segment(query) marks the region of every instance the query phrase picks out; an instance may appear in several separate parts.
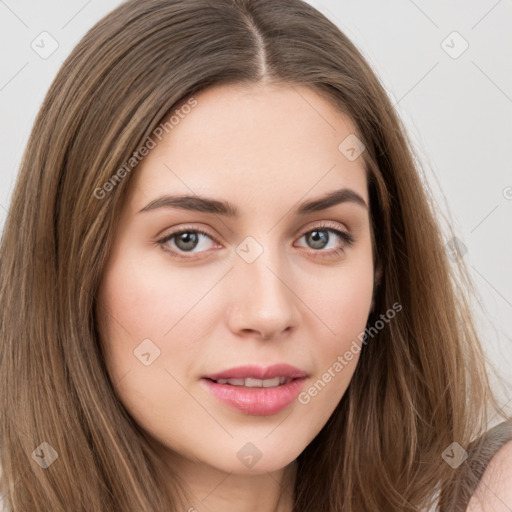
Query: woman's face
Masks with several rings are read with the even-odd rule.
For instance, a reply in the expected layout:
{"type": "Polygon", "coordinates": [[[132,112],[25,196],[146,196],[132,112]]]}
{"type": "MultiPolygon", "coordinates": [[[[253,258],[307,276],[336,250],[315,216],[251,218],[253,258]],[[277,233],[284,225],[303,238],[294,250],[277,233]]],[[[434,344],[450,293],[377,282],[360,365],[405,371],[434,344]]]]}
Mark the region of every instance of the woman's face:
{"type": "Polygon", "coordinates": [[[137,423],[176,460],[206,464],[229,473],[260,473],[274,471],[291,463],[323,428],[345,392],[357,365],[359,340],[370,312],[374,278],[367,186],[363,162],[354,138],[355,126],[324,99],[308,88],[295,85],[218,86],[198,94],[193,108],[182,109],[161,140],[133,172],[110,258],[104,272],[98,298],[98,318],[107,366],[119,398],[137,423]],[[205,377],[249,364],[229,383],[215,383],[205,377]],[[285,364],[296,368],[295,380],[279,386],[279,379],[260,381],[265,377],[294,377],[284,366],[267,375],[267,367],[285,364]],[[318,202],[337,191],[339,200],[318,202]],[[343,233],[353,238],[351,244],[343,233]]]}

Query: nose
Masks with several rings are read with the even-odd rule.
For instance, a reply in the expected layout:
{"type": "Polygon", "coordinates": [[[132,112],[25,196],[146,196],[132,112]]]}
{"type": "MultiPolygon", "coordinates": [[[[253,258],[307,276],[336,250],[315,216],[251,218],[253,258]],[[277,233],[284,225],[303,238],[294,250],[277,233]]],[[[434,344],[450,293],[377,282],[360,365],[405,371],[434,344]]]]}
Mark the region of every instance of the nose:
{"type": "Polygon", "coordinates": [[[263,339],[277,338],[296,329],[300,321],[300,312],[298,307],[301,302],[299,297],[294,292],[294,282],[289,268],[279,255],[272,256],[267,249],[255,262],[248,263],[240,259],[236,261],[230,277],[232,281],[229,285],[232,291],[230,295],[230,303],[227,309],[227,322],[231,331],[240,336],[248,336],[256,334],[263,339]]]}

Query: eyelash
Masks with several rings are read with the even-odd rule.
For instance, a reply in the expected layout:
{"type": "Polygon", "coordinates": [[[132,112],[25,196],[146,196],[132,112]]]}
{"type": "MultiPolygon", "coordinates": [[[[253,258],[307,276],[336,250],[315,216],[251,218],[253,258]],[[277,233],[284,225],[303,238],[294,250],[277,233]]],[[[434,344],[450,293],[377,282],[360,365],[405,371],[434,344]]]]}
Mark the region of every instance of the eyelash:
{"type": "MultiPolygon", "coordinates": [[[[167,252],[179,259],[195,259],[194,257],[182,256],[181,253],[186,253],[186,251],[182,251],[170,250],[165,244],[174,238],[184,233],[191,233],[202,234],[210,238],[216,243],[218,243],[214,237],[208,232],[199,228],[183,228],[173,232],[156,242],[167,252]]],[[[333,227],[328,224],[320,224],[307,231],[303,232],[300,238],[313,232],[314,231],[327,231],[336,235],[344,241],[346,247],[350,247],[355,241],[354,236],[349,233],[333,227]]],[[[343,246],[326,251],[322,249],[313,249],[309,248],[309,252],[313,258],[332,258],[339,257],[345,253],[343,246]]]]}

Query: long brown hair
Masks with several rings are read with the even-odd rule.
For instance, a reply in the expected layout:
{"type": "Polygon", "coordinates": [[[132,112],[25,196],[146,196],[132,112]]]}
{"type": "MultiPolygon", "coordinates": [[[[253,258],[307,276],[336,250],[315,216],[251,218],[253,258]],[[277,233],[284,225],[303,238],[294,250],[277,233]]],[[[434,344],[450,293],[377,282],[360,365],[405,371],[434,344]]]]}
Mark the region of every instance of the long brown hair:
{"type": "Polygon", "coordinates": [[[353,512],[384,510],[414,511],[430,505],[439,490],[453,487],[458,473],[443,460],[442,453],[454,441],[463,447],[486,430],[490,414],[498,409],[488,384],[483,353],[470,316],[462,259],[455,268],[447,260],[443,236],[433,213],[433,200],[424,187],[408,136],[386,93],[360,52],[332,22],[302,0],[128,0],[95,25],[67,58],[49,90],[37,118],[23,158],[3,236],[0,255],[0,375],[2,492],[12,512],[123,511],[150,512],[178,510],[183,484],[176,474],[171,481],[148,440],[117,398],[103,360],[101,343],[96,324],[95,297],[114,236],[127,185],[136,169],[125,165],[160,124],[195,94],[216,84],[252,84],[263,80],[309,86],[351,117],[366,148],[363,154],[367,172],[376,260],[383,268],[368,326],[372,325],[397,301],[403,310],[363,348],[352,383],[324,428],[299,456],[294,499],[294,512],[353,512]],[[48,463],[45,469],[38,461],[38,455],[48,463]]]}

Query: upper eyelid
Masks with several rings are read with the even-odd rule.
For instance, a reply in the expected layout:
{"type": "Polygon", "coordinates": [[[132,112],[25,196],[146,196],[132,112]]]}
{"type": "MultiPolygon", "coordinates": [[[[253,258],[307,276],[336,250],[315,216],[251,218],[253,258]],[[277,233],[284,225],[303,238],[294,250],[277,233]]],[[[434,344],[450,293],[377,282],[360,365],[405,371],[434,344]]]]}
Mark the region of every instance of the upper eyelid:
{"type": "MultiPolygon", "coordinates": [[[[302,235],[318,228],[337,230],[350,233],[350,229],[339,221],[319,220],[317,221],[312,221],[299,229],[294,231],[294,236],[302,235]]],[[[192,231],[205,232],[203,233],[215,240],[224,237],[219,237],[212,233],[209,228],[200,227],[184,224],[184,227],[180,227],[166,235],[163,235],[162,239],[174,236],[183,232],[192,231]]]]}

